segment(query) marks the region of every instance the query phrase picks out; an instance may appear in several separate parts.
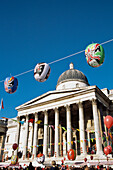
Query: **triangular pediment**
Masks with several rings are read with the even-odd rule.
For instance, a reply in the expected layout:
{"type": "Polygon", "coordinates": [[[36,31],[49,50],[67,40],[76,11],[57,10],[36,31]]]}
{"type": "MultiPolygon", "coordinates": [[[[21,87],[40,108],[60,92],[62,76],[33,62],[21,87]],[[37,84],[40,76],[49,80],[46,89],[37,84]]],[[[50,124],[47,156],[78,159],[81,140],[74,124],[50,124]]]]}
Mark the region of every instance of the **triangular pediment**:
{"type": "Polygon", "coordinates": [[[64,97],[77,93],[81,91],[86,90],[86,88],[82,88],[80,89],[81,88],[77,89],[65,90],[56,91],[58,90],[50,91],[44,94],[29,101],[17,107],[16,106],[16,110],[23,108],[25,108],[30,106],[37,105],[39,104],[48,102],[54,100],[52,101],[57,100],[62,98],[66,98],[64,97]]]}

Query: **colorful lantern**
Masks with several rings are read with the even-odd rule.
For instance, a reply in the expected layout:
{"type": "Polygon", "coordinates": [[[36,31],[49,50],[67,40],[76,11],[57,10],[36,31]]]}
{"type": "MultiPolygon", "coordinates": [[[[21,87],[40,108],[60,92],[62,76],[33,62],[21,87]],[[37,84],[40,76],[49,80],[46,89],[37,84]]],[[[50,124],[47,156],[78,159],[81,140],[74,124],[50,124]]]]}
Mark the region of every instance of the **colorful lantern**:
{"type": "Polygon", "coordinates": [[[35,68],[34,71],[34,77],[37,81],[42,82],[46,81],[48,78],[50,74],[51,68],[50,70],[50,66],[46,63],[38,63],[35,68]]]}
{"type": "Polygon", "coordinates": [[[108,129],[112,127],[113,123],[113,119],[112,116],[108,115],[107,115],[104,120],[104,123],[108,129]]]}
{"type": "Polygon", "coordinates": [[[109,153],[109,149],[106,147],[104,147],[104,152],[107,156],[109,153]]]}
{"type": "Polygon", "coordinates": [[[93,156],[90,156],[90,159],[93,160],[93,156]]]}
{"type": "Polygon", "coordinates": [[[15,165],[17,163],[18,159],[19,158],[15,155],[14,154],[11,158],[11,164],[15,165]]]}
{"type": "Polygon", "coordinates": [[[96,152],[93,150],[92,149],[91,154],[94,154],[96,152]]]}
{"type": "Polygon", "coordinates": [[[67,152],[67,156],[69,160],[74,160],[75,158],[75,150],[71,149],[67,152]]]}
{"type": "Polygon", "coordinates": [[[43,163],[45,160],[45,155],[41,153],[40,152],[37,156],[37,162],[39,163],[43,163]]]}
{"type": "Polygon", "coordinates": [[[66,160],[65,156],[64,158],[64,162],[66,160]]]}
{"type": "Polygon", "coordinates": [[[14,143],[12,147],[14,149],[12,150],[16,150],[18,146],[18,144],[14,143]]]}
{"type": "Polygon", "coordinates": [[[11,94],[15,92],[16,92],[18,86],[18,82],[17,78],[13,77],[7,77],[4,82],[4,87],[6,92],[11,94]]]}
{"type": "Polygon", "coordinates": [[[89,45],[88,45],[85,51],[85,54],[87,62],[91,67],[98,67],[102,65],[104,61],[105,56],[103,47],[99,44],[98,43],[94,43],[89,45]]]}
{"type": "Polygon", "coordinates": [[[109,155],[112,151],[112,148],[109,144],[107,147],[109,151],[109,155]]]}
{"type": "Polygon", "coordinates": [[[87,160],[87,158],[84,158],[85,163],[87,160]]]}

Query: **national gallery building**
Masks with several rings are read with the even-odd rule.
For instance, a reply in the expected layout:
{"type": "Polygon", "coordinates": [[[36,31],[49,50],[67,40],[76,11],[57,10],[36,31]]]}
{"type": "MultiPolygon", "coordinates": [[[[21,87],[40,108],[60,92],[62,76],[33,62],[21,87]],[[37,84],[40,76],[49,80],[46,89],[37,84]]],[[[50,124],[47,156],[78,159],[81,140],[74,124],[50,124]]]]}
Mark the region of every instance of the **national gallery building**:
{"type": "Polygon", "coordinates": [[[103,152],[103,148],[107,145],[109,139],[111,147],[112,145],[112,132],[109,138],[108,135],[108,130],[104,124],[104,119],[107,114],[113,116],[113,90],[103,89],[99,89],[96,85],[90,86],[86,77],[81,71],[75,69],[72,62],[69,69],[61,74],[57,82],[56,90],[50,91],[23,104],[15,108],[18,112],[17,118],[15,118],[18,122],[10,120],[8,122],[8,129],[5,144],[5,148],[4,153],[9,156],[11,156],[13,151],[12,147],[13,143],[17,143],[19,147],[14,154],[17,154],[17,152],[22,152],[22,159],[26,159],[28,155],[26,154],[29,152],[34,160],[39,152],[41,152],[44,154],[46,159],[50,157],[66,157],[68,149],[74,149],[76,153],[76,160],[83,159],[89,155],[93,149],[94,158],[97,159],[102,158],[106,158],[103,152]]]}

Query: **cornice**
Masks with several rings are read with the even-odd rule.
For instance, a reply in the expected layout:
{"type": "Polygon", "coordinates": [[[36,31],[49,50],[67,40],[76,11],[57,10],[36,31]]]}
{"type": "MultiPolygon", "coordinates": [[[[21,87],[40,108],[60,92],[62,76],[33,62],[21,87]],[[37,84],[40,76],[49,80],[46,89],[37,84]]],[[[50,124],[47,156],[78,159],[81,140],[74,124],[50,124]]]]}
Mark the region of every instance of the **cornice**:
{"type": "MultiPolygon", "coordinates": [[[[86,99],[85,95],[87,94],[87,96],[91,93],[93,94],[92,98],[97,98],[98,100],[98,97],[100,101],[101,99],[103,104],[104,101],[106,105],[107,103],[109,106],[110,100],[97,86],[91,86],[86,88],[76,91],[78,90],[73,90],[69,91],[71,90],[64,92],[66,91],[53,91],[53,93],[51,92],[46,95],[42,96],[44,97],[45,96],[45,97],[52,94],[65,93],[73,92],[73,94],[69,94],[66,96],[61,97],[54,99],[49,100],[47,101],[43,101],[43,102],[32,105],[25,105],[26,103],[20,106],[20,108],[18,108],[18,111],[22,111],[30,109],[35,109],[33,108],[45,106],[47,105],[47,106],[53,103],[57,106],[58,101],[59,102],[64,103],[62,102],[66,103],[64,105],[67,103],[63,102],[67,100],[68,101],[72,99],[73,102],[73,98],[76,98],[80,96],[80,99],[82,95],[83,96],[82,99],[84,101],[88,100],[88,97],[86,99]],[[94,91],[94,95],[93,93],[94,91]]],[[[40,97],[40,95],[38,99],[42,99],[40,97]]],[[[35,102],[36,100],[31,101],[33,102],[33,101],[35,102]]],[[[31,102],[26,102],[29,103],[31,102]]],[[[76,100],[75,102],[77,102],[76,100]]]]}

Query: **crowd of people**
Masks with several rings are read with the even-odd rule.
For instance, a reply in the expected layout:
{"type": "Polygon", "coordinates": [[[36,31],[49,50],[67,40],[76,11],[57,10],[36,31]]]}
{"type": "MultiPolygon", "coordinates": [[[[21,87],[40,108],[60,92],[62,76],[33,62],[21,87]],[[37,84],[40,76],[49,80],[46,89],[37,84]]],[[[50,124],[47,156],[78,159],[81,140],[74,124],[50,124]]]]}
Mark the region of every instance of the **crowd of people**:
{"type": "Polygon", "coordinates": [[[89,167],[87,165],[82,167],[79,167],[79,168],[66,165],[62,163],[61,165],[56,164],[56,161],[53,160],[51,164],[51,166],[45,166],[45,168],[38,167],[34,167],[32,164],[32,162],[30,162],[29,166],[28,166],[24,168],[20,165],[18,168],[12,167],[0,167],[0,170],[19,170],[17,169],[24,170],[110,170],[113,168],[107,167],[103,167],[103,165],[99,166],[95,166],[97,167],[93,166],[89,167]]]}

